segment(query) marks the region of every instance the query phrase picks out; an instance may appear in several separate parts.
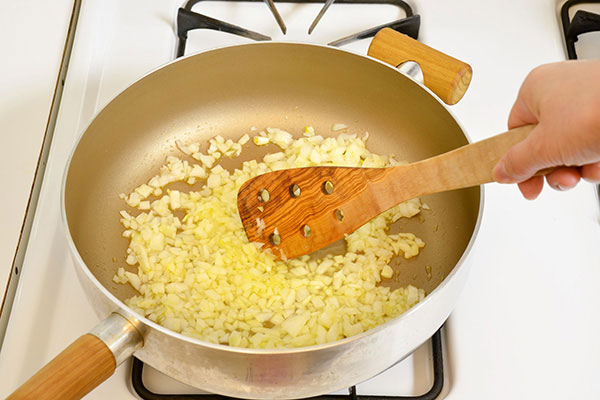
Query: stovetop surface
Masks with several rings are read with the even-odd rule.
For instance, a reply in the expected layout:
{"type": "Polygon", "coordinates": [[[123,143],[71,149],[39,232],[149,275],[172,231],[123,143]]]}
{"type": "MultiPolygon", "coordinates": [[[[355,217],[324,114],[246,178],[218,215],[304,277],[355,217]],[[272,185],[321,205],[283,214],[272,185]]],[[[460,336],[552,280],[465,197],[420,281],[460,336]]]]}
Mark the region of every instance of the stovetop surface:
{"type": "MultiPolygon", "coordinates": [[[[561,398],[571,397],[594,398],[600,396],[600,382],[594,377],[600,368],[600,344],[596,339],[600,318],[596,310],[600,297],[596,282],[600,281],[600,254],[597,250],[597,239],[600,235],[598,201],[593,186],[584,184],[567,193],[545,192],[536,202],[526,202],[512,186],[490,185],[486,188],[486,203],[482,228],[471,256],[472,270],[466,287],[445,331],[448,381],[441,397],[450,399],[561,398]]],[[[66,160],[75,140],[98,110],[139,76],[171,60],[175,51],[174,17],[181,2],[132,0],[128,2],[91,0],[83,3],[64,95],[17,295],[0,357],[0,396],[7,394],[73,340],[98,322],[74,274],[59,217],[59,187],[66,160]]],[[[484,8],[477,0],[449,2],[421,0],[414,9],[422,16],[421,40],[473,65],[474,79],[466,97],[452,110],[475,141],[504,130],[507,116],[521,81],[535,65],[565,59],[556,3],[545,0],[488,2],[484,8]]],[[[400,384],[407,394],[422,392],[431,386],[431,376],[416,372],[430,358],[426,346],[396,367],[407,370],[400,384]]],[[[129,362],[89,395],[88,399],[135,398],[129,385],[129,362]]],[[[320,6],[304,11],[295,6],[280,5],[280,11],[288,23],[289,40],[306,40],[305,36],[294,39],[295,29],[304,33],[320,6]],[[293,26],[293,17],[302,12],[309,16],[300,29],[293,26]]],[[[264,5],[254,4],[265,19],[246,27],[277,38],[280,30],[264,5]]],[[[207,36],[207,31],[190,34],[189,52],[201,50],[205,46],[194,41],[207,36]]],[[[148,369],[149,380],[154,389],[165,377],[148,369]]],[[[326,35],[327,13],[313,34],[326,35]]],[[[367,43],[357,43],[351,50],[364,53],[367,43]]],[[[215,47],[228,38],[205,40],[215,47]]],[[[393,369],[369,382],[388,379],[393,369]]],[[[201,6],[214,7],[214,1],[201,6]]],[[[372,394],[382,392],[379,385],[372,394]]],[[[181,385],[182,392],[192,390],[181,385]]]]}

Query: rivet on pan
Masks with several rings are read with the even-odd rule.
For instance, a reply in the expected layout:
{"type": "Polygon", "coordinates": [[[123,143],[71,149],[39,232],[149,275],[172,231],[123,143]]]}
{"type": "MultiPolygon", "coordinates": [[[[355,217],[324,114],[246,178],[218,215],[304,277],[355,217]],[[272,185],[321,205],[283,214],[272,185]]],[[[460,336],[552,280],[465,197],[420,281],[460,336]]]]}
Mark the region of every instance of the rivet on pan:
{"type": "Polygon", "coordinates": [[[344,214],[342,210],[340,209],[336,209],[335,213],[336,217],[340,222],[343,221],[344,217],[344,214]]]}
{"type": "Polygon", "coordinates": [[[297,198],[300,196],[301,192],[301,191],[300,187],[296,184],[292,184],[290,187],[289,191],[292,198],[297,198]]]}
{"type": "Polygon", "coordinates": [[[281,237],[278,233],[274,233],[270,235],[269,239],[272,245],[277,246],[281,243],[281,237]]]}
{"type": "Polygon", "coordinates": [[[330,181],[328,180],[324,182],[322,186],[322,189],[325,194],[329,195],[333,193],[334,187],[333,183],[330,181]]]}
{"type": "Polygon", "coordinates": [[[258,200],[262,202],[268,202],[270,198],[270,194],[267,189],[263,189],[259,191],[258,196],[258,200]]]}
{"type": "Polygon", "coordinates": [[[311,234],[311,230],[309,226],[305,224],[302,228],[303,235],[308,238],[311,234]]]}

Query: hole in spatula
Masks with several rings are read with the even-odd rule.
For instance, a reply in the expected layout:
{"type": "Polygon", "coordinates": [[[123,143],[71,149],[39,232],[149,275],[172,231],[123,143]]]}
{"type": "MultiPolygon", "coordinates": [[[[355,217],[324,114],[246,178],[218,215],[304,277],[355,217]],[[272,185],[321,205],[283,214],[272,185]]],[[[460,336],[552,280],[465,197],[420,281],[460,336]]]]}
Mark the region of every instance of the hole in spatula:
{"type": "Polygon", "coordinates": [[[323,192],[327,195],[329,195],[333,193],[334,187],[333,183],[330,181],[328,180],[323,183],[322,188],[323,192]]]}
{"type": "Polygon", "coordinates": [[[278,233],[274,233],[270,235],[269,239],[272,245],[277,246],[281,243],[281,237],[278,233]]]}
{"type": "Polygon", "coordinates": [[[270,194],[268,190],[267,189],[263,189],[259,191],[258,196],[258,200],[261,202],[268,202],[270,198],[270,194]]]}
{"type": "Polygon", "coordinates": [[[300,187],[296,184],[292,184],[289,189],[290,195],[293,198],[297,198],[300,196],[301,192],[301,191],[300,187]]]}
{"type": "Polygon", "coordinates": [[[305,224],[302,228],[302,232],[305,238],[306,237],[310,237],[311,233],[311,228],[309,226],[305,224]]]}

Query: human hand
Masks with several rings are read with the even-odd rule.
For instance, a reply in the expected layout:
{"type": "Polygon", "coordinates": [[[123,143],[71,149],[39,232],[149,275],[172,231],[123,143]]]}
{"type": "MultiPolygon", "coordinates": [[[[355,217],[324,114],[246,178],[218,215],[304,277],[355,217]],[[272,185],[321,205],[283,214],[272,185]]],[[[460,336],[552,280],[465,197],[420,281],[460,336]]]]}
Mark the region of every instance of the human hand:
{"type": "Polygon", "coordinates": [[[503,157],[496,166],[493,173],[496,181],[502,183],[517,183],[524,197],[531,200],[539,196],[544,184],[544,176],[533,176],[537,171],[551,167],[558,167],[546,176],[547,184],[557,190],[566,190],[575,186],[581,178],[594,183],[600,182],[600,60],[584,60],[555,63],[543,65],[534,69],[523,82],[516,101],[511,110],[508,122],[509,129],[528,124],[538,124],[525,140],[512,147],[503,157]]]}

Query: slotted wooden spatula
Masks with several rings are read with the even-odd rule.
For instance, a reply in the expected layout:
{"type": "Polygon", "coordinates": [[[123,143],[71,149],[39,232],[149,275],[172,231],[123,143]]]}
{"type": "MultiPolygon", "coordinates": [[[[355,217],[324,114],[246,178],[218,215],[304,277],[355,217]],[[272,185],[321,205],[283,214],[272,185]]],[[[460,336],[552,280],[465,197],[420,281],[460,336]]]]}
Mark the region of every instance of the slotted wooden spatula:
{"type": "Polygon", "coordinates": [[[423,195],[479,185],[493,181],[492,172],[495,165],[511,146],[525,139],[534,126],[530,124],[425,160],[401,166],[385,168],[359,168],[326,166],[299,168],[276,171],[257,176],[243,184],[238,193],[238,210],[249,241],[264,243],[263,249],[270,249],[276,257],[283,259],[297,257],[320,249],[352,232],[379,214],[404,201],[423,195]]]}

